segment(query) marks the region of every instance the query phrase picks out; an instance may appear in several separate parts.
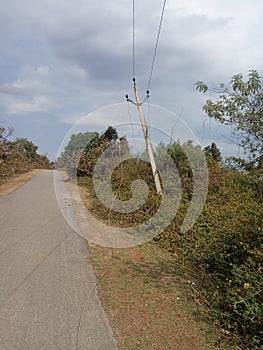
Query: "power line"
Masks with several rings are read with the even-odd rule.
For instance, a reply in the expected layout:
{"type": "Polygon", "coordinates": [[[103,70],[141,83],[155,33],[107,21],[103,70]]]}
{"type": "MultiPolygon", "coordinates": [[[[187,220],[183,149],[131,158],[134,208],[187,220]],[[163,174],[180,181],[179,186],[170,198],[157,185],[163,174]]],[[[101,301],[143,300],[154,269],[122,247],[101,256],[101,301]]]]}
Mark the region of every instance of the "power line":
{"type": "Polygon", "coordinates": [[[138,154],[138,152],[135,140],[135,134],[133,124],[131,113],[130,105],[130,101],[126,101],[128,102],[128,109],[130,121],[132,132],[132,134],[134,146],[135,153],[136,151],[138,154]]]}
{"type": "Polygon", "coordinates": [[[133,78],[135,78],[135,0],[133,0],[133,49],[132,47],[133,55],[133,78]]]}
{"type": "Polygon", "coordinates": [[[140,118],[145,140],[148,153],[151,165],[153,176],[155,182],[156,190],[158,194],[162,194],[162,189],[161,184],[154,157],[152,146],[150,141],[148,131],[149,133],[148,127],[145,120],[142,109],[142,105],[147,99],[148,105],[148,125],[149,123],[149,90],[153,73],[154,66],[156,57],[157,51],[161,30],[164,15],[166,0],[164,0],[160,21],[157,34],[156,42],[153,55],[151,66],[149,79],[148,86],[145,99],[142,101],[140,100],[138,90],[136,85],[135,72],[135,0],[133,0],[133,76],[134,90],[136,101],[136,103],[129,99],[128,95],[126,95],[127,103],[131,102],[137,106],[138,111],[140,118]]]}
{"type": "Polygon", "coordinates": [[[162,11],[160,19],[160,21],[157,36],[156,43],[154,51],[153,56],[151,67],[149,79],[147,90],[149,91],[152,78],[154,67],[157,51],[160,35],[163,21],[164,13],[166,4],[166,0],[164,0],[162,11]]]}
{"type": "MultiPolygon", "coordinates": [[[[158,45],[160,37],[162,26],[164,15],[167,0],[164,0],[160,19],[157,35],[156,42],[153,55],[150,71],[148,85],[147,89],[147,93],[149,91],[153,73],[156,58],[158,45]]],[[[132,40],[132,53],[133,79],[135,79],[135,0],[133,0],[132,7],[133,16],[132,25],[133,26],[132,35],[133,39],[132,40]]]]}

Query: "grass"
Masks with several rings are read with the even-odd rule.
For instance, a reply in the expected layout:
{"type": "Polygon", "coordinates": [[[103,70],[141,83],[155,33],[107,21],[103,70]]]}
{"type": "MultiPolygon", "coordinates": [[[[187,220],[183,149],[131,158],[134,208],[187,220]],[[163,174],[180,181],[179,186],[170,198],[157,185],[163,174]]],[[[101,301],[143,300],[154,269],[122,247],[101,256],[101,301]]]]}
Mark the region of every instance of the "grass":
{"type": "Polygon", "coordinates": [[[126,249],[120,249],[112,250],[89,243],[90,260],[99,276],[109,267],[99,287],[99,293],[110,320],[121,350],[180,350],[191,350],[230,349],[218,330],[208,318],[208,314],[203,305],[197,302],[196,295],[188,280],[194,281],[193,274],[181,266],[175,264],[173,259],[164,250],[154,243],[147,243],[142,246],[126,249]]]}
{"type": "MultiPolygon", "coordinates": [[[[89,242],[90,260],[98,277],[103,276],[99,288],[99,294],[110,320],[121,350],[129,350],[133,349],[144,350],[193,350],[232,349],[218,327],[213,323],[206,305],[194,287],[189,281],[197,283],[195,272],[176,262],[175,257],[158,243],[151,242],[144,245],[126,249],[112,249],[99,246],[89,242]]],[[[79,191],[83,202],[94,215],[103,219],[107,218],[107,213],[101,212],[87,189],[86,179],[79,179],[79,191]],[[94,205],[98,209],[94,212],[94,205]]]]}

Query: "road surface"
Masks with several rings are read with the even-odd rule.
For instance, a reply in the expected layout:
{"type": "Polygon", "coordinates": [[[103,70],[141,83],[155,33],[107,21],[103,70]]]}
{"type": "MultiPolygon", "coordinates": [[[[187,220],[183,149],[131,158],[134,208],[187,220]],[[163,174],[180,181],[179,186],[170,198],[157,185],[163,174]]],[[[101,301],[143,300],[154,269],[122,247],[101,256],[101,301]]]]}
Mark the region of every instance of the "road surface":
{"type": "Polygon", "coordinates": [[[53,171],[43,171],[27,183],[10,194],[0,198],[0,350],[117,350],[117,345],[108,321],[95,290],[96,278],[92,269],[87,261],[88,251],[86,242],[69,227],[59,209],[55,195],[53,181],[53,171]]]}

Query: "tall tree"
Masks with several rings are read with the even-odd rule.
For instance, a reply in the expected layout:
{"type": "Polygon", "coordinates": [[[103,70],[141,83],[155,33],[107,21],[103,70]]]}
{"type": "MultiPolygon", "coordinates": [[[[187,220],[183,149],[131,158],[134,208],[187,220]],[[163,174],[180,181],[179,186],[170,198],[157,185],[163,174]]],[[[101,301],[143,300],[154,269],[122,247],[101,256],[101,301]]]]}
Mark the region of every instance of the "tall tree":
{"type": "Polygon", "coordinates": [[[72,134],[70,140],[66,146],[62,154],[62,158],[66,159],[71,156],[82,151],[87,147],[88,147],[91,142],[99,137],[99,134],[96,132],[89,132],[81,133],[81,132],[77,134],[72,134]]]}
{"type": "MultiPolygon", "coordinates": [[[[117,130],[113,127],[109,126],[105,132],[101,136],[97,133],[93,139],[86,147],[81,153],[81,154],[77,168],[77,176],[89,176],[93,173],[94,167],[99,157],[110,145],[114,145],[118,139],[118,135],[117,130]]],[[[119,152],[118,146],[116,149],[117,153],[119,152]]],[[[113,147],[112,150],[113,153],[113,147]]]]}
{"type": "Polygon", "coordinates": [[[204,93],[208,91],[215,93],[216,97],[214,100],[209,99],[203,107],[206,114],[220,123],[233,126],[235,135],[238,135],[239,141],[238,142],[253,161],[259,160],[263,153],[263,96],[262,79],[256,70],[252,70],[248,72],[247,79],[244,79],[243,74],[237,74],[232,77],[229,84],[222,83],[214,88],[210,89],[207,84],[200,81],[196,82],[196,89],[204,93]]]}
{"type": "Polygon", "coordinates": [[[221,162],[222,160],[221,153],[219,149],[215,143],[213,141],[210,147],[210,145],[205,147],[204,149],[205,153],[211,157],[213,157],[211,158],[217,162],[221,162]]]}

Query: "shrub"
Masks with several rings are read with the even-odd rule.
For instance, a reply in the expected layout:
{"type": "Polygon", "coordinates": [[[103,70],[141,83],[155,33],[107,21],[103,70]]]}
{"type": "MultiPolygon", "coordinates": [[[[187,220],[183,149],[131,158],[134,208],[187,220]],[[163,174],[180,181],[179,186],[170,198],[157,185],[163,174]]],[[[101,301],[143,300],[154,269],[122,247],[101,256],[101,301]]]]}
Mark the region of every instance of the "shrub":
{"type": "MultiPolygon", "coordinates": [[[[263,345],[263,336],[262,311],[263,299],[262,295],[263,287],[262,271],[263,255],[263,234],[262,229],[263,225],[262,218],[263,207],[261,193],[257,191],[262,185],[262,179],[258,173],[239,173],[222,168],[214,162],[209,162],[210,179],[209,192],[205,207],[198,221],[192,229],[185,235],[180,235],[173,225],[159,238],[160,242],[166,246],[173,246],[180,253],[181,259],[186,260],[200,273],[200,291],[209,303],[218,321],[227,334],[231,334],[233,339],[241,343],[245,349],[261,349],[263,345]]],[[[175,223],[180,224],[181,218],[177,216],[175,223]]]]}

